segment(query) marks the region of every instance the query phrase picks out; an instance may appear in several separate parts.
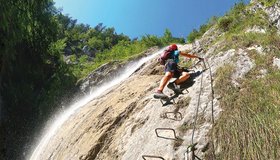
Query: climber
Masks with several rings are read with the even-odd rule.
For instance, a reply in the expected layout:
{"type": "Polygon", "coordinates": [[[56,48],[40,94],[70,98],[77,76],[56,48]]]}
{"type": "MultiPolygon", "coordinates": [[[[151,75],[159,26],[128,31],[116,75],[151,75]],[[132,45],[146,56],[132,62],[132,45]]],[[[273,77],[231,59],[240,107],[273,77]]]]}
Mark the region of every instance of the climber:
{"type": "Polygon", "coordinates": [[[178,50],[178,48],[176,44],[173,44],[169,46],[167,50],[169,50],[171,51],[164,65],[165,65],[164,72],[165,70],[165,74],[163,78],[161,79],[159,87],[155,92],[154,94],[154,98],[167,98],[168,96],[163,93],[163,90],[164,88],[171,78],[178,78],[173,82],[171,82],[166,86],[171,89],[177,94],[181,92],[177,85],[178,85],[187,80],[190,76],[191,75],[187,72],[179,69],[178,67],[179,59],[179,55],[190,58],[197,58],[201,61],[205,60],[204,59],[200,57],[190,54],[183,52],[178,50]]]}

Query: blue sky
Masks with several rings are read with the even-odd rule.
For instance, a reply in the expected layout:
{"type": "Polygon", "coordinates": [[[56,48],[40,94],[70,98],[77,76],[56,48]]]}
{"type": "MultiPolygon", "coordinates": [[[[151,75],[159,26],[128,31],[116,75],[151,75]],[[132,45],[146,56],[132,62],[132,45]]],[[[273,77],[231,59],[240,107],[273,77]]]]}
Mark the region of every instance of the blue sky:
{"type": "MultiPolygon", "coordinates": [[[[104,26],[110,27],[114,27],[118,34],[123,33],[131,38],[140,37],[149,34],[160,36],[162,36],[166,28],[170,29],[174,37],[181,37],[185,38],[193,29],[198,29],[201,25],[206,23],[212,16],[222,16],[234,6],[234,4],[240,2],[240,0],[78,0],[54,0],[56,7],[63,9],[62,13],[67,14],[74,19],[78,19],[78,23],[88,24],[93,27],[102,22],[104,26]]],[[[245,0],[247,4],[250,0],[245,0]]]]}

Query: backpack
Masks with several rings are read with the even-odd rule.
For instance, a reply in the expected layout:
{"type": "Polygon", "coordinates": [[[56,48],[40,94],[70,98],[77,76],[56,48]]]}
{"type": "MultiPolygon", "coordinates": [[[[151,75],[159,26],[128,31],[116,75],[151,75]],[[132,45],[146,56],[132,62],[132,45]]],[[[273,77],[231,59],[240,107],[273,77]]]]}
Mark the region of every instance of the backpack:
{"type": "Polygon", "coordinates": [[[163,51],[158,59],[158,61],[161,65],[165,65],[167,59],[170,59],[171,55],[171,54],[173,50],[169,49],[167,49],[163,51]]]}

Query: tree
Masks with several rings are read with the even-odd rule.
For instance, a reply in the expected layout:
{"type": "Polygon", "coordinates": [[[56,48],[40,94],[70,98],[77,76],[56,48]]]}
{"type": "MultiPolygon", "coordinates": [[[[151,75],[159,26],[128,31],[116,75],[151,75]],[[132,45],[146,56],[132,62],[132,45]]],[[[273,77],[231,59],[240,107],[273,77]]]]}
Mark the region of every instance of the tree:
{"type": "Polygon", "coordinates": [[[172,42],[173,39],[171,31],[169,29],[165,29],[165,30],[164,34],[162,38],[163,44],[167,44],[171,42],[172,42]]]}
{"type": "Polygon", "coordinates": [[[76,81],[68,71],[69,70],[63,61],[60,49],[63,44],[59,45],[52,45],[58,41],[58,26],[57,19],[53,16],[58,13],[54,6],[53,0],[31,0],[27,1],[21,0],[12,0],[10,1],[1,1],[1,10],[0,17],[1,21],[0,30],[0,69],[0,90],[4,105],[3,110],[8,121],[1,121],[1,130],[7,131],[0,137],[5,137],[7,141],[1,145],[1,154],[8,155],[3,159],[23,159],[23,157],[18,157],[22,152],[23,145],[32,134],[37,122],[42,121],[48,114],[46,111],[50,112],[55,105],[47,105],[62,94],[59,87],[69,87],[69,84],[60,84],[65,81],[70,83],[76,81]],[[56,90],[51,90],[53,84],[58,84],[56,90]],[[11,148],[6,148],[8,143],[11,148]]]}
{"type": "Polygon", "coordinates": [[[161,39],[160,39],[157,37],[153,35],[145,35],[147,36],[143,36],[141,40],[145,45],[149,47],[156,46],[162,46],[162,42],[161,39]]]}

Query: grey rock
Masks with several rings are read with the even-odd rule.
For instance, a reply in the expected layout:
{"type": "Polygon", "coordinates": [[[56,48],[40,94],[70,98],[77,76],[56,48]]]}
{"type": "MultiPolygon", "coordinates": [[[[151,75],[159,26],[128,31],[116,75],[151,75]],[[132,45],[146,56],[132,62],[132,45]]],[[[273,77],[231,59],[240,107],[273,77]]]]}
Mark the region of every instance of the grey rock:
{"type": "Polygon", "coordinates": [[[273,66],[276,66],[279,70],[280,68],[280,58],[278,58],[274,57],[273,60],[273,66]]]}

